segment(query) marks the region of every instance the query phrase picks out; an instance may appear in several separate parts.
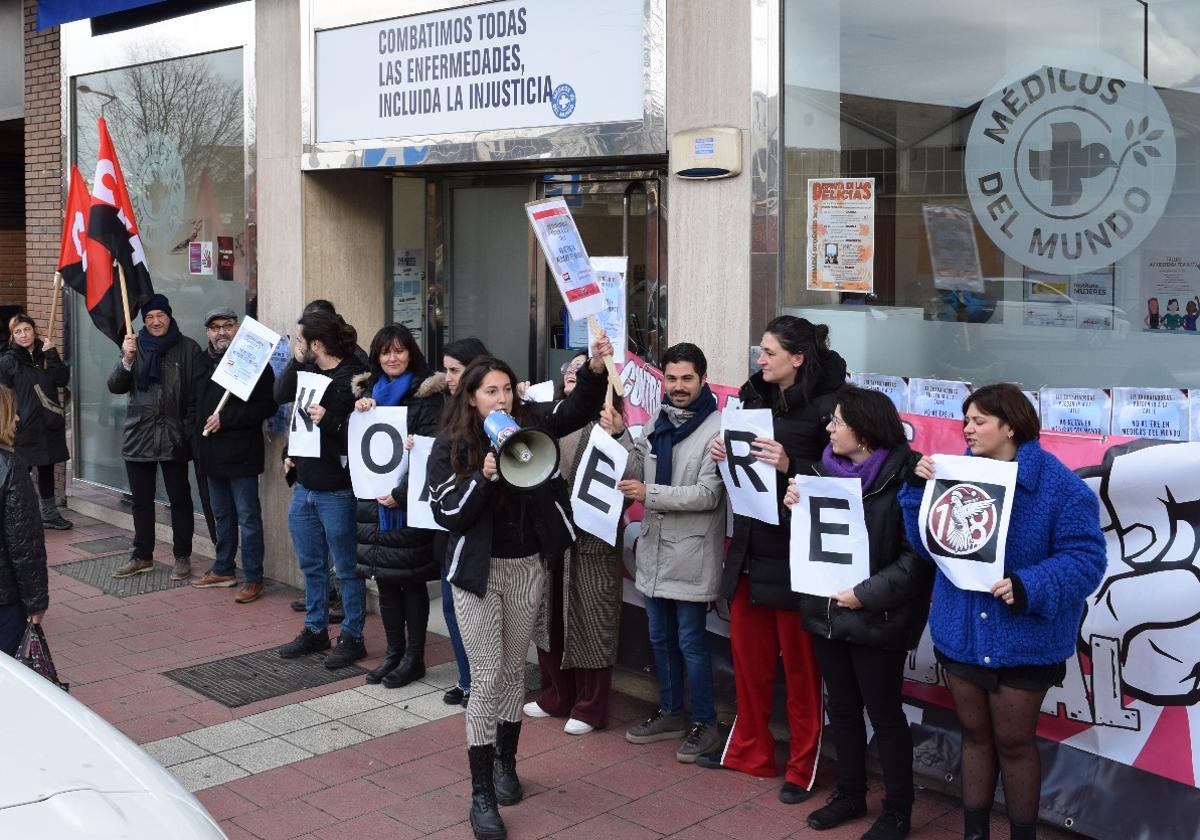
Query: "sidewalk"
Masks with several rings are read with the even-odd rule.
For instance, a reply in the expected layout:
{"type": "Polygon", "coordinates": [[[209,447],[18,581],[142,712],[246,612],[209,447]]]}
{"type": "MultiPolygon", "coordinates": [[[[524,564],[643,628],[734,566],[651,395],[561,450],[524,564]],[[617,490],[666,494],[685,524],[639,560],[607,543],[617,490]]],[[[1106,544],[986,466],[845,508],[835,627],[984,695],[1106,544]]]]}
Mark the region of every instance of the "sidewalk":
{"type": "MultiPolygon", "coordinates": [[[[440,695],[454,680],[449,641],[431,633],[424,681],[393,691],[365,685],[361,675],[233,708],[206,698],[163,675],[170,669],[271,648],[294,638],[303,622],[288,606],[298,592],[273,583],[255,604],[236,605],[233,589],[197,590],[187,586],[121,598],[55,571],[56,566],[127,553],[128,531],[70,512],[75,530],[47,533],[51,599],[44,626],[62,678],[71,684],[71,693],[138,742],[194,791],[232,840],[407,840],[419,837],[471,840],[467,816],[470,791],[461,708],[443,705],[440,695]]],[[[610,729],[579,738],[563,734],[561,720],[525,721],[518,766],[527,799],[502,812],[512,840],[604,838],[630,840],[670,837],[692,840],[861,837],[869,821],[822,833],[809,829],[803,819],[832,790],[831,761],[824,762],[812,802],[790,807],[777,802],[778,780],[760,780],[733,773],[705,771],[675,762],[673,742],[635,748],[623,740],[625,727],[651,713],[653,704],[616,694],[610,729]]],[[[923,790],[917,796],[912,837],[933,840],[962,837],[958,800],[923,790]]],[[[369,616],[365,632],[372,668],[384,648],[378,616],[369,616]]],[[[997,816],[992,837],[1007,839],[1007,823],[997,816]]],[[[159,544],[155,560],[170,563],[170,547],[159,544]]],[[[1079,837],[1043,827],[1041,838],[1079,837]]],[[[871,814],[878,815],[880,792],[872,791],[871,814]]],[[[206,561],[197,557],[194,572],[203,573],[206,561]]]]}

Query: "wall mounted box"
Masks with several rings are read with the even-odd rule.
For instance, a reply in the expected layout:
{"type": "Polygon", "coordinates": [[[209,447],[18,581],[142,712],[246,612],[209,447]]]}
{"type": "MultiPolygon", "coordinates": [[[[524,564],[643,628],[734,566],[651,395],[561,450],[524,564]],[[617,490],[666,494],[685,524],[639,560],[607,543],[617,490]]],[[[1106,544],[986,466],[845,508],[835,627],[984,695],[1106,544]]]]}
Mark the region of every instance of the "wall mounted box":
{"type": "Polygon", "coordinates": [[[710,127],[678,132],[670,138],[670,165],[672,174],[684,179],[697,180],[726,178],[738,175],[742,169],[742,130],[730,127],[710,127]]]}

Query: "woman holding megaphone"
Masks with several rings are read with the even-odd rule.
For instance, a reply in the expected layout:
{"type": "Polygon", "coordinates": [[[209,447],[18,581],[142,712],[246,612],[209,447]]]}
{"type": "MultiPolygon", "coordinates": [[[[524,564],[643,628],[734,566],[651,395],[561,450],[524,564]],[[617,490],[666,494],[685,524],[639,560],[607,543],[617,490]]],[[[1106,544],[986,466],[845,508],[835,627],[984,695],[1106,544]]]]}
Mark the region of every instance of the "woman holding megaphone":
{"type": "Polygon", "coordinates": [[[609,339],[600,333],[588,364],[578,371],[576,386],[564,400],[551,403],[522,403],[517,397],[518,378],[508,364],[492,357],[478,357],[466,368],[446,411],[443,426],[427,464],[430,499],[435,519],[449,531],[448,572],[457,616],[472,675],[472,693],[465,719],[472,783],[471,826],[477,840],[501,840],[507,835],[496,804],[516,804],[524,795],[515,768],[523,705],[525,659],[537,618],[545,577],[545,558],[565,552],[575,540],[568,489],[557,469],[557,439],[586,426],[599,414],[605,395],[605,357],[613,354],[609,339]]]}

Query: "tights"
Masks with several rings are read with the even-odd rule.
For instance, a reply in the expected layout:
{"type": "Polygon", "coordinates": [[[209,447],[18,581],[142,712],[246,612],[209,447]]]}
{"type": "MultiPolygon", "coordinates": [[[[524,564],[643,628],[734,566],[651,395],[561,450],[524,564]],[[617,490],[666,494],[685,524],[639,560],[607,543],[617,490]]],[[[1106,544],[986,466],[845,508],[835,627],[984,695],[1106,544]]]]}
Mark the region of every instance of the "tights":
{"type": "Polygon", "coordinates": [[[964,808],[990,810],[994,798],[998,771],[1003,778],[1007,811],[1011,823],[1023,825],[1035,823],[1038,817],[1041,777],[1040,759],[1035,740],[1036,723],[1046,688],[1038,691],[1020,689],[1002,685],[994,693],[956,676],[947,674],[949,686],[962,727],[962,772],[964,808]]]}

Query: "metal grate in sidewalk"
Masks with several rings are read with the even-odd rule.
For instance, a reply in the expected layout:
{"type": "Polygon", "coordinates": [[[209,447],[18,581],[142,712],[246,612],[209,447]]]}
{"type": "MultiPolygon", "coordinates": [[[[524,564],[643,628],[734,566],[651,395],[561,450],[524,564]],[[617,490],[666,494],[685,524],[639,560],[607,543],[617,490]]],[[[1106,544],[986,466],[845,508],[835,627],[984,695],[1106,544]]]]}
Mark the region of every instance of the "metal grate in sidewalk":
{"type": "Polygon", "coordinates": [[[95,555],[107,554],[124,550],[128,551],[130,547],[130,537],[126,535],[114,536],[71,543],[70,547],[95,555]]]}
{"type": "Polygon", "coordinates": [[[328,684],[367,673],[365,669],[356,666],[331,670],[323,667],[324,654],[313,654],[295,659],[281,659],[273,648],[164,672],[165,676],[206,697],[232,708],[302,690],[328,684]]]}
{"type": "Polygon", "coordinates": [[[128,578],[113,579],[111,573],[128,561],[130,555],[126,552],[87,559],[71,563],[52,566],[53,571],[61,573],[101,590],[107,594],[122,598],[156,592],[188,585],[188,581],[174,581],[170,579],[172,567],[157,562],[151,571],[128,578]]]}

